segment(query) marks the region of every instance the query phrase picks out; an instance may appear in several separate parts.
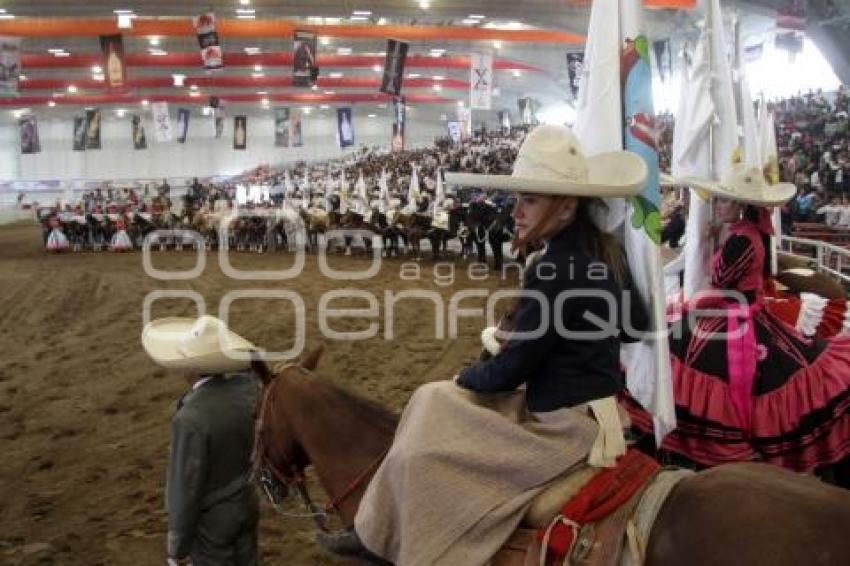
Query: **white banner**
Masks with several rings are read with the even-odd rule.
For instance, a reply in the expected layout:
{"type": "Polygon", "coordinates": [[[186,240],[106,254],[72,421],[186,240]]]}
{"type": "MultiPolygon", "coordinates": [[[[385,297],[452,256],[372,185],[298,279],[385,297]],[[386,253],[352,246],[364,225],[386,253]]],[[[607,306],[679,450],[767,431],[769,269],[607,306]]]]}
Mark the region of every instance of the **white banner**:
{"type": "Polygon", "coordinates": [[[492,70],[493,56],[489,53],[472,53],[470,58],[471,62],[470,90],[471,108],[489,110],[491,109],[491,101],[493,82],[493,74],[492,70]]]}
{"type": "Polygon", "coordinates": [[[155,130],[156,141],[161,143],[170,142],[173,136],[171,123],[169,113],[167,102],[154,102],[151,105],[152,116],[155,130]]]}
{"type": "Polygon", "coordinates": [[[457,113],[460,132],[460,138],[462,142],[470,138],[472,133],[472,116],[471,109],[464,107],[459,107],[457,113]]]}

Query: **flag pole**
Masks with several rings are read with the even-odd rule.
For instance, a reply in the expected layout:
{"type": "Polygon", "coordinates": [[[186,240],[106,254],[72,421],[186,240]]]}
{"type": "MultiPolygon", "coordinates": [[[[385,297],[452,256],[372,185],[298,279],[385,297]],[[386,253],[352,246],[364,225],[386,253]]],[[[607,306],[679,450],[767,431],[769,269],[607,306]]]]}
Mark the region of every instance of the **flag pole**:
{"type": "MultiPolygon", "coordinates": [[[[710,95],[712,100],[716,100],[716,84],[713,61],[714,55],[712,48],[714,41],[713,36],[715,32],[714,23],[713,3],[708,1],[707,6],[706,21],[705,25],[709,31],[707,37],[709,41],[708,52],[708,68],[710,80],[710,95]]],[[[715,150],[714,120],[710,120],[708,131],[709,143],[709,162],[708,160],[710,178],[716,181],[715,150]]],[[[713,228],[715,219],[714,202],[714,197],[708,196],[709,212],[709,226],[713,228]]],[[[709,247],[713,254],[715,247],[715,237],[713,229],[710,232],[709,243],[709,247]]]]}

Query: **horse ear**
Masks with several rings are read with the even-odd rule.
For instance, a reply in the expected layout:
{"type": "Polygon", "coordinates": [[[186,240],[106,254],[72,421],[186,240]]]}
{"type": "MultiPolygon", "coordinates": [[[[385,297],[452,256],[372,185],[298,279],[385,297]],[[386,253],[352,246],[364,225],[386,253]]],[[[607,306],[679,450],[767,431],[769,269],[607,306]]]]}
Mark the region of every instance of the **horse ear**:
{"type": "Polygon", "coordinates": [[[324,349],[324,344],[320,343],[316,348],[303,354],[298,361],[299,366],[309,371],[314,371],[317,366],[324,349]]]}

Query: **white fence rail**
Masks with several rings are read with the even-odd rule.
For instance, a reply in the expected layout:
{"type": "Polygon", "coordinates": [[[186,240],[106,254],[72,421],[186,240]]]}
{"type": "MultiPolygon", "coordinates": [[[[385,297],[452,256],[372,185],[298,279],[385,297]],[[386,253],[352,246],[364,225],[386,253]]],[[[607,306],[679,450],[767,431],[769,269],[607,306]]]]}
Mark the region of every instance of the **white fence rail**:
{"type": "Polygon", "coordinates": [[[808,261],[811,267],[822,273],[826,273],[850,285],[850,249],[835,245],[824,241],[793,237],[784,235],[780,236],[778,253],[788,255],[808,261]]]}

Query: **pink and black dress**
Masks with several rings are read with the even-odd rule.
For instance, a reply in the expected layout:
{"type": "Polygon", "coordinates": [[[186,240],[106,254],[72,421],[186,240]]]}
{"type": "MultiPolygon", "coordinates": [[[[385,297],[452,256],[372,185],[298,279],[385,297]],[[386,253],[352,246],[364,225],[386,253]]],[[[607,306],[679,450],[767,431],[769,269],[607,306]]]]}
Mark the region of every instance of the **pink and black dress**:
{"type": "MultiPolygon", "coordinates": [[[[729,462],[758,460],[799,471],[807,471],[837,462],[850,454],[850,336],[837,336],[828,341],[815,337],[808,339],[763,307],[765,249],[758,225],[748,220],[742,220],[731,227],[729,238],[712,260],[712,285],[714,289],[739,291],[746,299],[743,303],[719,298],[700,300],[697,306],[702,309],[720,309],[723,314],[703,314],[688,325],[688,310],[671,328],[670,351],[677,420],[677,428],[664,440],[663,449],[680,454],[702,465],[711,466],[729,462]]],[[[652,419],[632,401],[626,401],[634,424],[648,433],[652,430],[652,419]]]]}

